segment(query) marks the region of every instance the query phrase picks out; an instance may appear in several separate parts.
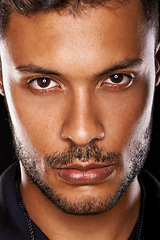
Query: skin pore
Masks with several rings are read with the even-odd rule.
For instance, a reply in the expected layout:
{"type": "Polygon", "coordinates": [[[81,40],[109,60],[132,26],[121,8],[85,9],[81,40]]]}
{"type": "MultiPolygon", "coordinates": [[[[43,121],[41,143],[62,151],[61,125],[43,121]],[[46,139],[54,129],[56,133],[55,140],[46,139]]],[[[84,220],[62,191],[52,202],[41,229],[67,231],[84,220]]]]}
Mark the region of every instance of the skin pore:
{"type": "Polygon", "coordinates": [[[12,13],[5,37],[1,42],[2,80],[4,92],[12,123],[16,147],[20,161],[21,171],[21,192],[23,200],[31,218],[50,240],[92,239],[111,240],[128,239],[133,229],[139,214],[141,196],[139,183],[136,176],[143,165],[148,150],[153,99],[156,82],[155,59],[155,30],[147,25],[143,8],[139,0],[132,0],[125,5],[114,9],[102,7],[88,8],[78,16],[65,13],[58,14],[54,11],[29,18],[16,13],[12,13]],[[113,165],[112,171],[108,178],[95,184],[71,184],[60,177],[57,173],[56,168],[79,166],[84,169],[90,164],[101,167],[113,165]],[[56,201],[55,205],[52,198],[56,196],[56,201]]]}

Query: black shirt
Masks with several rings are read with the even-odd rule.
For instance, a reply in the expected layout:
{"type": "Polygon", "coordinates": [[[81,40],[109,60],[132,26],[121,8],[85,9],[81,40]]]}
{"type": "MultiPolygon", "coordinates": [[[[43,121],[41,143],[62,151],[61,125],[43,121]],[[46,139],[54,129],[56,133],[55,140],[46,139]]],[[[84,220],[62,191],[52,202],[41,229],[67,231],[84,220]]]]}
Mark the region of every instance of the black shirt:
{"type": "MultiPolygon", "coordinates": [[[[16,180],[20,177],[20,171],[18,162],[9,167],[1,176],[0,179],[0,240],[30,240],[30,236],[26,219],[18,202],[16,194],[15,185],[16,180]]],[[[160,227],[160,183],[147,171],[143,170],[139,177],[139,180],[141,184],[141,188],[143,186],[143,198],[144,202],[143,207],[143,215],[140,222],[137,221],[136,225],[129,239],[130,240],[137,240],[137,229],[138,225],[141,225],[141,233],[138,240],[156,240],[160,239],[159,229],[160,227]],[[145,197],[144,195],[145,191],[145,197]]],[[[33,221],[32,223],[35,236],[35,240],[49,240],[33,221]]]]}

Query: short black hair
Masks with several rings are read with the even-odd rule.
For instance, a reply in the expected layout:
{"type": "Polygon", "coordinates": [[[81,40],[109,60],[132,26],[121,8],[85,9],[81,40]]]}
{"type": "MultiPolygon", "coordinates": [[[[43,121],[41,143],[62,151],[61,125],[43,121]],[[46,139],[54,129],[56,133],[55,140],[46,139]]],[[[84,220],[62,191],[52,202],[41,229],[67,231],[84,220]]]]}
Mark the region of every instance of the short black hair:
{"type": "MultiPolygon", "coordinates": [[[[130,0],[0,0],[0,35],[3,36],[5,32],[7,25],[8,21],[9,23],[11,12],[15,11],[23,15],[30,15],[45,11],[50,11],[54,9],[55,10],[60,12],[60,11],[68,9],[70,12],[75,13],[83,7],[87,6],[91,6],[93,7],[97,5],[102,5],[106,3],[104,2],[111,2],[114,4],[124,4],[129,1],[132,1],[130,0]]],[[[148,20],[152,25],[156,26],[157,30],[159,29],[159,2],[160,0],[140,0],[143,4],[146,14],[146,16],[148,20]]]]}

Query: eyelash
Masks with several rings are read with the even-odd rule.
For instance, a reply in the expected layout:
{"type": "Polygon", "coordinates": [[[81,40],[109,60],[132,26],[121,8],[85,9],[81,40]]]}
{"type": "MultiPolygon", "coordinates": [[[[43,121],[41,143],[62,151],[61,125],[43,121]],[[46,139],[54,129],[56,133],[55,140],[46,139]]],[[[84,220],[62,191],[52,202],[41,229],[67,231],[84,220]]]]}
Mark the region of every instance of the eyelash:
{"type": "Polygon", "coordinates": [[[58,88],[59,87],[60,89],[60,85],[55,81],[48,77],[38,77],[34,79],[33,78],[30,82],[29,80],[28,83],[30,87],[31,89],[32,87],[32,90],[39,92],[45,92],[50,91],[56,88],[56,87],[58,88]],[[52,83],[52,86],[49,85],[52,83]],[[48,88],[46,87],[51,86],[48,88]],[[45,86],[42,86],[43,85],[45,86]]]}
{"type": "MultiPolygon", "coordinates": [[[[117,89],[126,88],[130,87],[135,79],[135,78],[132,74],[116,73],[115,73],[106,78],[105,80],[101,81],[100,87],[104,86],[102,85],[106,86],[111,89],[117,89]],[[115,80],[115,83],[112,81],[115,80]]],[[[38,77],[29,81],[28,82],[29,85],[32,90],[41,93],[48,92],[53,90],[57,88],[61,88],[59,84],[55,81],[48,77],[38,77]],[[46,87],[51,86],[48,88],[46,87]],[[49,85],[53,84],[52,85],[52,86],[49,85]]]]}
{"type": "Polygon", "coordinates": [[[118,88],[116,89],[126,88],[130,87],[135,79],[134,75],[132,74],[116,73],[114,74],[113,74],[108,77],[104,80],[102,82],[101,86],[103,85],[107,85],[108,88],[118,88]],[[114,78],[115,82],[117,81],[117,83],[114,83],[113,80],[114,79],[110,80],[112,79],[110,78],[114,78]]]}

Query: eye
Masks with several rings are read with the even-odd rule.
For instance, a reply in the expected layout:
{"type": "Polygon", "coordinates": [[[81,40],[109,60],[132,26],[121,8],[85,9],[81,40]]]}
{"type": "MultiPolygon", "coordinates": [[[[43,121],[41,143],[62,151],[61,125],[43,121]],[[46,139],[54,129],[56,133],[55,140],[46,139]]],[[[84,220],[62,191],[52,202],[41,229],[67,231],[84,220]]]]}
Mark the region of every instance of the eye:
{"type": "Polygon", "coordinates": [[[57,86],[59,86],[58,83],[49,78],[45,77],[40,77],[42,78],[37,78],[31,81],[30,80],[30,85],[33,89],[38,90],[49,90],[57,86]]]}
{"type": "Polygon", "coordinates": [[[123,88],[129,87],[132,83],[134,79],[134,77],[133,76],[120,73],[116,74],[114,74],[112,75],[104,81],[103,82],[102,84],[108,84],[109,87],[125,87],[123,88]]]}

